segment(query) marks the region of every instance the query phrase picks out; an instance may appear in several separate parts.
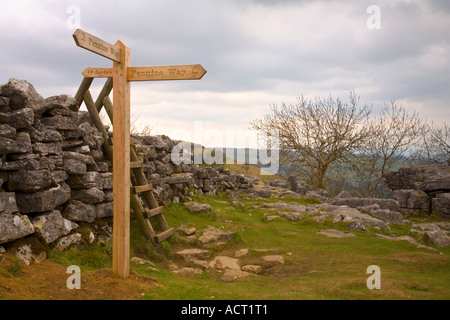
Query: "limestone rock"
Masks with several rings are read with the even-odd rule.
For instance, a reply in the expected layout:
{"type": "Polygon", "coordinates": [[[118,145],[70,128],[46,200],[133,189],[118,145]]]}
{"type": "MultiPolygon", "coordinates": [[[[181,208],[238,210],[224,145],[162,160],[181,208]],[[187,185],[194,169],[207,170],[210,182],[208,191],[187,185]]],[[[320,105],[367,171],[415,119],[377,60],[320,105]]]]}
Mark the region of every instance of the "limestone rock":
{"type": "Polygon", "coordinates": [[[199,246],[208,247],[212,245],[220,245],[225,243],[231,239],[234,235],[234,233],[232,232],[225,232],[212,226],[207,226],[204,230],[202,234],[198,239],[199,246]]]}
{"type": "Polygon", "coordinates": [[[308,198],[312,198],[318,200],[322,202],[327,202],[328,200],[328,193],[325,191],[327,190],[309,190],[311,191],[307,191],[304,196],[308,198]]]}
{"type": "Polygon", "coordinates": [[[21,260],[27,265],[29,265],[33,263],[33,262],[38,263],[39,263],[45,260],[47,256],[45,251],[35,252],[35,251],[32,246],[32,245],[25,244],[17,248],[15,252],[15,256],[21,260]]]}
{"type": "Polygon", "coordinates": [[[210,257],[210,253],[208,250],[200,249],[184,249],[184,250],[176,252],[176,254],[182,258],[187,262],[191,262],[195,260],[202,260],[207,259],[210,257]]]}
{"type": "Polygon", "coordinates": [[[68,95],[57,95],[59,96],[54,96],[46,98],[44,102],[41,106],[41,107],[36,110],[36,112],[40,114],[56,109],[68,109],[73,111],[77,111],[78,103],[74,98],[68,95]]]}
{"type": "Polygon", "coordinates": [[[15,140],[3,137],[0,136],[0,154],[8,154],[15,153],[19,154],[30,153],[32,152],[32,148],[30,136],[27,132],[17,132],[15,140]]]}
{"type": "Polygon", "coordinates": [[[192,173],[181,173],[177,174],[174,174],[167,178],[165,180],[166,183],[171,185],[174,184],[184,183],[187,184],[194,184],[195,181],[192,173]]]}
{"type": "Polygon", "coordinates": [[[354,237],[355,235],[351,233],[342,232],[337,230],[331,229],[327,229],[329,230],[321,230],[316,233],[323,235],[324,235],[328,237],[337,238],[341,238],[354,237]]]}
{"type": "Polygon", "coordinates": [[[85,203],[77,200],[70,200],[66,205],[62,213],[63,217],[69,220],[74,221],[83,221],[91,223],[95,221],[96,217],[96,208],[94,205],[85,203]]]}
{"type": "Polygon", "coordinates": [[[19,212],[19,209],[17,205],[16,200],[15,193],[13,192],[0,192],[0,216],[4,213],[10,213],[19,212]]]}
{"type": "Polygon", "coordinates": [[[442,165],[408,165],[401,168],[399,170],[387,172],[385,175],[386,184],[393,190],[410,189],[417,190],[422,190],[428,194],[433,193],[441,193],[450,190],[450,173],[448,164],[444,164],[442,165]]]}
{"type": "Polygon", "coordinates": [[[0,213],[0,244],[10,242],[22,238],[35,232],[35,230],[28,216],[24,215],[8,213],[0,213]]]}
{"type": "Polygon", "coordinates": [[[394,190],[393,195],[393,199],[397,200],[399,204],[400,211],[410,214],[415,214],[419,213],[426,214],[431,214],[431,205],[430,198],[424,191],[408,189],[409,190],[394,190]]]}
{"type": "Polygon", "coordinates": [[[432,205],[433,211],[442,216],[446,217],[450,217],[450,193],[441,193],[436,196],[436,197],[432,199],[432,205]]]}
{"type": "Polygon", "coordinates": [[[413,238],[409,236],[400,236],[394,237],[378,234],[376,234],[376,238],[388,240],[395,241],[406,241],[414,245],[420,245],[420,243],[416,240],[413,238]]]}
{"type": "Polygon", "coordinates": [[[430,231],[426,231],[425,233],[425,237],[426,241],[439,247],[446,247],[450,246],[450,238],[447,233],[443,230],[439,229],[439,230],[430,231]]]}
{"type": "Polygon", "coordinates": [[[198,268],[188,267],[181,267],[183,268],[179,268],[171,270],[171,274],[172,273],[176,275],[188,276],[193,275],[198,275],[203,273],[203,271],[202,270],[198,268]]]}
{"type": "Polygon", "coordinates": [[[277,187],[282,188],[287,188],[287,181],[279,179],[271,181],[268,182],[269,186],[277,187]]]}
{"type": "Polygon", "coordinates": [[[350,198],[335,198],[331,199],[329,203],[333,205],[340,206],[347,206],[352,208],[356,208],[376,204],[382,209],[387,209],[393,211],[399,211],[399,204],[396,200],[392,199],[370,198],[364,198],[352,197],[350,198]]]}
{"type": "Polygon", "coordinates": [[[258,265],[246,265],[242,267],[242,271],[248,272],[256,274],[260,273],[262,269],[262,267],[258,265]]]}
{"type": "Polygon", "coordinates": [[[56,130],[50,127],[45,126],[41,124],[35,124],[33,127],[29,128],[29,132],[31,140],[33,143],[38,142],[58,142],[63,140],[63,138],[61,134],[56,130]]]}
{"type": "Polygon", "coordinates": [[[221,277],[220,280],[225,282],[229,282],[233,281],[252,275],[252,274],[241,270],[233,269],[226,269],[224,273],[221,277]]]}
{"type": "Polygon", "coordinates": [[[86,164],[82,161],[75,159],[66,158],[65,160],[64,158],[64,169],[68,174],[77,175],[85,174],[87,172],[87,168],[86,164]]]}
{"type": "Polygon", "coordinates": [[[9,105],[11,109],[15,110],[25,108],[30,108],[34,110],[38,110],[40,106],[44,103],[44,98],[36,92],[35,88],[28,82],[24,80],[11,78],[8,83],[0,87],[0,95],[4,96],[9,98],[9,105]]]}
{"type": "Polygon", "coordinates": [[[46,188],[51,186],[53,182],[51,173],[47,170],[39,170],[35,171],[23,170],[20,170],[9,173],[8,187],[10,191],[35,192],[46,188]]]}
{"type": "Polygon", "coordinates": [[[186,236],[190,236],[195,234],[196,232],[196,228],[192,227],[192,228],[187,227],[186,225],[181,225],[177,228],[177,232],[182,235],[186,236]]]}
{"type": "Polygon", "coordinates": [[[17,204],[21,213],[44,212],[52,210],[68,201],[70,198],[70,187],[66,183],[62,182],[58,185],[59,186],[29,194],[25,193],[16,193],[16,198],[17,204]]]}
{"type": "Polygon", "coordinates": [[[243,248],[245,249],[241,249],[237,251],[236,250],[235,256],[236,254],[236,258],[239,258],[247,255],[249,251],[247,248],[243,248]]]}
{"type": "Polygon", "coordinates": [[[323,216],[329,216],[333,217],[333,221],[336,222],[342,221],[347,222],[359,222],[376,227],[386,229],[388,228],[387,223],[379,219],[370,216],[370,215],[362,213],[356,209],[345,206],[337,206],[339,207],[334,207],[329,211],[322,211],[319,213],[323,216]]]}
{"type": "Polygon", "coordinates": [[[1,124],[0,122],[0,137],[2,137],[10,139],[15,139],[16,135],[16,129],[13,127],[7,124],[1,124]]]}
{"type": "Polygon", "coordinates": [[[54,250],[59,251],[63,251],[70,247],[72,245],[78,245],[80,242],[81,244],[82,236],[80,233],[75,233],[70,235],[60,238],[62,239],[59,239],[54,249],[54,250]]]}
{"type": "Polygon", "coordinates": [[[280,255],[267,255],[262,257],[263,261],[270,263],[283,264],[285,264],[284,258],[280,255]]]}
{"type": "Polygon", "coordinates": [[[210,212],[211,210],[211,206],[207,204],[201,204],[197,202],[191,201],[183,203],[185,204],[183,205],[188,208],[189,211],[194,212],[210,212]]]}
{"type": "Polygon", "coordinates": [[[72,190],[71,194],[72,198],[72,199],[82,201],[86,203],[90,203],[93,204],[102,202],[104,200],[105,196],[104,192],[99,189],[94,187],[89,189],[72,190]]]}
{"type": "Polygon", "coordinates": [[[33,125],[34,121],[34,114],[32,108],[25,108],[7,113],[0,112],[0,123],[7,124],[16,129],[20,129],[29,128],[33,125]]]}
{"type": "Polygon", "coordinates": [[[288,203],[281,201],[277,201],[279,202],[271,203],[266,203],[261,206],[264,208],[271,208],[281,210],[288,210],[292,211],[301,212],[303,213],[306,212],[306,208],[305,206],[298,203],[288,203]]]}
{"type": "Polygon", "coordinates": [[[99,219],[104,218],[113,217],[113,202],[111,201],[109,202],[105,202],[97,204],[96,205],[96,218],[99,219]]]}
{"type": "Polygon", "coordinates": [[[238,263],[240,261],[237,259],[224,256],[217,256],[208,264],[209,268],[220,270],[228,269],[232,269],[239,270],[241,269],[238,263]]]}
{"type": "Polygon", "coordinates": [[[53,210],[49,212],[38,216],[34,218],[32,222],[36,232],[39,237],[47,243],[51,243],[60,237],[66,235],[73,229],[77,228],[79,226],[77,224],[66,219],[64,219],[59,210],[53,210]]]}
{"type": "Polygon", "coordinates": [[[303,218],[303,215],[301,213],[297,212],[286,212],[282,211],[284,212],[277,212],[278,216],[285,218],[292,221],[299,220],[303,218]]]}

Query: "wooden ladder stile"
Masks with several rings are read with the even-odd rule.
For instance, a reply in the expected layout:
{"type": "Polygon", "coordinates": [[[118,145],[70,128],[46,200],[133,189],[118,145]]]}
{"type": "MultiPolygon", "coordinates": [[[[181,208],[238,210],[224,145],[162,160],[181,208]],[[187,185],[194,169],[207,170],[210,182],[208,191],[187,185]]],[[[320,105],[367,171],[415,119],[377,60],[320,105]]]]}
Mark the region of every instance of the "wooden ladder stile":
{"type": "MultiPolygon", "coordinates": [[[[130,204],[133,216],[139,223],[146,237],[156,246],[174,234],[174,229],[170,228],[164,216],[164,207],[158,205],[153,192],[153,186],[149,184],[143,169],[144,165],[143,161],[136,152],[134,145],[130,145],[130,152],[131,187],[130,198],[130,204]],[[157,223],[158,231],[153,226],[152,221],[157,223]]],[[[108,78],[95,103],[90,93],[89,88],[92,82],[92,78],[84,78],[78,90],[75,98],[78,102],[78,109],[84,101],[93,123],[102,135],[104,139],[103,147],[108,158],[112,163],[113,159],[113,149],[112,142],[103,124],[99,115],[102,108],[105,107],[106,112],[112,123],[113,119],[112,104],[109,95],[112,89],[112,78],[108,78]]]]}

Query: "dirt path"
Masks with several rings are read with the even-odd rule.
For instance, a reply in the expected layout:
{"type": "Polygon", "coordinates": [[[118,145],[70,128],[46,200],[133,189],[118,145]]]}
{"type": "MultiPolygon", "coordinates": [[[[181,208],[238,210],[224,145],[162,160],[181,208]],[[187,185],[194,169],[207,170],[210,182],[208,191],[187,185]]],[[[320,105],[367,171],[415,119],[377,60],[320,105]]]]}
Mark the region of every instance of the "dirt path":
{"type": "MultiPolygon", "coordinates": [[[[20,276],[5,276],[0,273],[0,299],[7,300],[108,300],[123,300],[140,299],[142,293],[151,291],[158,286],[157,282],[154,278],[147,277],[133,273],[125,280],[115,276],[110,269],[105,269],[93,271],[85,271],[81,270],[81,288],[72,290],[68,289],[66,283],[71,274],[66,272],[68,266],[64,266],[53,262],[49,260],[45,260],[44,262],[27,266],[22,266],[20,276]]],[[[12,259],[7,257],[0,268],[0,271],[6,270],[12,259]]]]}

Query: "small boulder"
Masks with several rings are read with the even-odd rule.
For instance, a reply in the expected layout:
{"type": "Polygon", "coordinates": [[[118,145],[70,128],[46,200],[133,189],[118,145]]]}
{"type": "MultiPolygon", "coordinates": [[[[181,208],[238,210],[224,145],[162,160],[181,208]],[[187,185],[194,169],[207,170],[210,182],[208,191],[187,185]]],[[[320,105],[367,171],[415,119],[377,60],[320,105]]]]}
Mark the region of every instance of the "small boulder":
{"type": "Polygon", "coordinates": [[[208,247],[212,245],[220,245],[225,243],[231,239],[234,235],[234,233],[232,232],[225,232],[212,226],[207,226],[209,227],[205,228],[202,234],[198,239],[198,243],[202,246],[204,247],[208,247]]]}
{"type": "Polygon", "coordinates": [[[190,202],[185,202],[184,205],[189,211],[194,212],[210,212],[211,210],[211,206],[207,204],[201,204],[194,201],[188,201],[190,202]]]}

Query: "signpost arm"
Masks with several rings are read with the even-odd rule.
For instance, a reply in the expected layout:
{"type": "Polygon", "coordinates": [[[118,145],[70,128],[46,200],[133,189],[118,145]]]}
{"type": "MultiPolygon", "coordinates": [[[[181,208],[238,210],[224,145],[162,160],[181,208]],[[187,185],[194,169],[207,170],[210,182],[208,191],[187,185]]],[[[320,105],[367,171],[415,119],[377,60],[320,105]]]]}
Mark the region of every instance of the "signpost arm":
{"type": "Polygon", "coordinates": [[[130,84],[127,79],[127,71],[130,64],[130,48],[120,40],[116,42],[115,47],[120,50],[120,63],[114,61],[113,64],[113,168],[113,195],[114,199],[113,206],[113,272],[123,278],[127,278],[129,274],[130,246],[129,240],[130,226],[130,84]]]}

